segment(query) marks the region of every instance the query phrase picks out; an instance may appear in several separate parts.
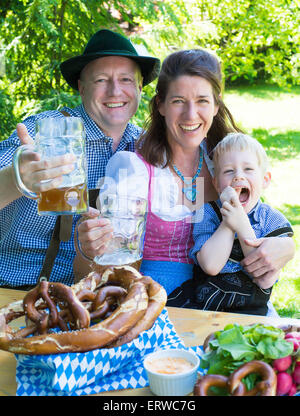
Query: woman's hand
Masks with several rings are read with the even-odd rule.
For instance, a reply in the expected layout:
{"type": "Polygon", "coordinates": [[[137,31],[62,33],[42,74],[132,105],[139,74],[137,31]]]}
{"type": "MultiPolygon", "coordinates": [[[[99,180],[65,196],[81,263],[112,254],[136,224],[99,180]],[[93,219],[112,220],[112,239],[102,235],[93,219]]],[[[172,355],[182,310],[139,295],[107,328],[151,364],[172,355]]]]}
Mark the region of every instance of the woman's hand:
{"type": "Polygon", "coordinates": [[[269,237],[267,238],[262,238],[254,240],[245,240],[246,244],[251,247],[255,247],[256,249],[243,259],[241,263],[245,270],[254,277],[254,282],[259,286],[264,289],[271,287],[276,282],[280,270],[285,266],[287,262],[293,258],[295,251],[295,246],[292,238],[288,237],[269,237]]]}
{"type": "Polygon", "coordinates": [[[75,156],[70,154],[51,158],[47,160],[42,160],[39,154],[34,151],[34,142],[28,133],[26,126],[20,122],[17,126],[17,133],[22,145],[26,145],[26,149],[21,154],[19,160],[19,170],[22,181],[29,190],[37,193],[44,192],[58,187],[62,181],[62,175],[70,173],[74,168],[75,156]]]}
{"type": "Polygon", "coordinates": [[[78,226],[78,239],[80,244],[81,250],[84,255],[92,259],[96,256],[101,255],[105,252],[106,244],[111,240],[112,236],[113,229],[109,220],[105,218],[99,218],[100,212],[95,209],[90,207],[88,212],[83,215],[78,226]]]}

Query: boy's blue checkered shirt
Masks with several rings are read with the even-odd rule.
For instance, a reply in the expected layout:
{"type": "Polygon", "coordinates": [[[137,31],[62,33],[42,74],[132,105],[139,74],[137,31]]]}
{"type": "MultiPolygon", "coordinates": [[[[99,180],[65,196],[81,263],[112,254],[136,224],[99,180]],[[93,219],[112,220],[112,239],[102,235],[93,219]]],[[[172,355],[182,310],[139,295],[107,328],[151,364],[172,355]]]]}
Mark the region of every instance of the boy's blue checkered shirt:
{"type": "MultiPolygon", "coordinates": [[[[21,196],[0,211],[0,285],[19,286],[36,284],[52,234],[56,218],[55,216],[38,216],[37,211],[37,202],[21,196]]],[[[98,188],[97,184],[100,178],[104,176],[107,163],[112,154],[112,139],[104,135],[94,121],[90,118],[82,104],[73,109],[63,108],[72,116],[81,117],[84,122],[86,133],[86,150],[88,170],[88,189],[98,188]]],[[[69,242],[61,242],[59,252],[55,262],[51,276],[51,281],[60,281],[68,285],[73,284],[73,274],[72,265],[75,254],[73,239],[75,224],[80,216],[73,216],[73,232],[69,242]]],[[[14,153],[20,142],[15,131],[8,139],[0,142],[0,169],[10,164],[14,153]]],[[[141,129],[129,123],[125,130],[117,150],[134,151],[136,140],[141,133],[141,129]]],[[[29,117],[23,122],[26,126],[31,137],[34,138],[35,120],[39,118],[52,117],[64,117],[62,112],[56,111],[48,111],[29,117]]]]}
{"type": "MultiPolygon", "coordinates": [[[[282,234],[281,236],[292,235],[292,229],[289,222],[282,213],[259,200],[255,207],[248,214],[248,218],[257,238],[261,238],[272,232],[281,228],[288,227],[290,228],[290,233],[286,234],[282,234]]],[[[201,209],[195,213],[193,233],[194,245],[189,254],[196,264],[199,264],[196,257],[197,253],[217,229],[220,225],[220,221],[216,213],[213,208],[209,203],[205,203],[201,209]]],[[[239,262],[234,262],[229,260],[220,272],[221,273],[233,273],[243,269],[239,262]]],[[[218,206],[221,207],[221,203],[218,199],[217,202],[218,206]]],[[[216,253],[212,253],[212,255],[219,255],[216,253]]]]}

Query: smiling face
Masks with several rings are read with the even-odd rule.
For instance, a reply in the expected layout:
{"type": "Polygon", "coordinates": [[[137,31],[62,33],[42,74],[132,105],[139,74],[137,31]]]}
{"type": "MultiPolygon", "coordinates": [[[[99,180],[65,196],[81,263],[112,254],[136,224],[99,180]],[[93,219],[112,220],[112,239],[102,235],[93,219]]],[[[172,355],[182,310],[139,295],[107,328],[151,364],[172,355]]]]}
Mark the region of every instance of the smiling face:
{"type": "Polygon", "coordinates": [[[262,168],[259,165],[257,157],[255,153],[249,150],[229,150],[219,155],[218,164],[215,168],[216,172],[213,181],[216,188],[219,194],[228,186],[233,187],[239,196],[239,199],[246,213],[249,213],[257,203],[263,190],[269,185],[271,177],[270,172],[263,172],[262,168]]]}
{"type": "Polygon", "coordinates": [[[136,112],[139,104],[142,86],[142,78],[137,64],[132,60],[127,58],[115,56],[109,56],[94,60],[85,66],[81,74],[78,86],[82,101],[86,111],[106,135],[116,139],[120,138],[130,119],[136,112]]]}
{"type": "Polygon", "coordinates": [[[179,146],[182,149],[192,149],[199,146],[202,141],[206,136],[213,122],[213,117],[218,113],[218,108],[215,104],[212,87],[210,83],[204,78],[197,76],[190,76],[184,75],[177,78],[169,84],[169,88],[164,102],[160,103],[158,107],[160,113],[165,119],[167,131],[167,139],[171,148],[174,153],[179,146]]]}

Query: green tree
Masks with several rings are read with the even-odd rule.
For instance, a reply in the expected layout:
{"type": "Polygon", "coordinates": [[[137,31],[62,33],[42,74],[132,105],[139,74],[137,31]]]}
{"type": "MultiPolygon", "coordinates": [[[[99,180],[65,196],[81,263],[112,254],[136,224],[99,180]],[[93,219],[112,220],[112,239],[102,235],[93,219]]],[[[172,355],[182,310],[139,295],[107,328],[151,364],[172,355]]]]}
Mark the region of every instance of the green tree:
{"type": "Polygon", "coordinates": [[[300,84],[300,78],[300,4],[298,0],[238,0],[234,2],[227,0],[215,0],[210,10],[211,18],[217,32],[217,52],[224,62],[224,70],[229,80],[243,79],[252,82],[259,80],[283,86],[300,84]]]}

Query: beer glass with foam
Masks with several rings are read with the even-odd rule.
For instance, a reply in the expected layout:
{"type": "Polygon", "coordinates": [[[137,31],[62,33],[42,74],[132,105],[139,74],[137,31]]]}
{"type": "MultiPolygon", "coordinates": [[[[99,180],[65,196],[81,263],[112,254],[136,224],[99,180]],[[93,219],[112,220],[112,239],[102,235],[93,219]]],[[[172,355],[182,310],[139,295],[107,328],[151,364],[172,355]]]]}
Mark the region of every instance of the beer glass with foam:
{"type": "Polygon", "coordinates": [[[36,120],[35,133],[35,151],[40,154],[42,160],[46,160],[58,156],[66,154],[73,154],[76,158],[73,171],[63,175],[63,180],[57,189],[52,189],[48,191],[37,194],[28,190],[24,185],[21,180],[18,168],[18,158],[20,153],[25,146],[20,146],[15,153],[13,163],[17,185],[24,195],[30,198],[37,199],[39,215],[63,215],[80,214],[88,211],[87,170],[86,164],[85,141],[85,132],[83,122],[80,117],[71,117],[53,118],[49,117],[36,120]]]}

